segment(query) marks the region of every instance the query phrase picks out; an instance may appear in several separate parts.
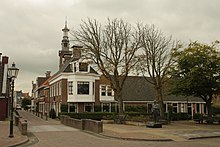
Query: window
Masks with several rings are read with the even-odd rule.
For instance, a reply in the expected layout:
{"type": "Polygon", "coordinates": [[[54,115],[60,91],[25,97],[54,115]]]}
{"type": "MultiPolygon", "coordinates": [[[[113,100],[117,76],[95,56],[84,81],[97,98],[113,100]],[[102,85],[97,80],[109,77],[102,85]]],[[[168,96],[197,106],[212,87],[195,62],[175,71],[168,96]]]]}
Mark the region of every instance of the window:
{"type": "Polygon", "coordinates": [[[57,84],[55,84],[54,87],[54,94],[55,92],[54,96],[57,96],[57,90],[56,92],[57,84]]]}
{"type": "Polygon", "coordinates": [[[88,71],[88,64],[86,63],[79,63],[79,71],[88,71]]]}
{"type": "Polygon", "coordinates": [[[78,94],[83,94],[88,95],[89,93],[89,82],[78,82],[78,84],[77,82],[78,90],[77,88],[78,92],[77,90],[78,94]]]}
{"type": "Polygon", "coordinates": [[[76,104],[70,103],[69,106],[69,112],[77,112],[77,108],[76,104]]]}
{"type": "Polygon", "coordinates": [[[93,104],[89,103],[85,104],[84,109],[85,107],[85,112],[93,112],[93,104]]]}
{"type": "Polygon", "coordinates": [[[52,89],[50,85],[50,97],[52,97],[52,89]]]}
{"type": "Polygon", "coordinates": [[[200,113],[200,104],[197,103],[196,106],[196,113],[200,113]]]}
{"type": "Polygon", "coordinates": [[[73,70],[75,73],[77,69],[76,68],[76,63],[74,63],[73,66],[73,70]]]}
{"type": "Polygon", "coordinates": [[[148,107],[148,113],[151,113],[152,111],[152,104],[148,104],[147,109],[148,107]]]}
{"type": "Polygon", "coordinates": [[[112,90],[110,86],[107,86],[107,96],[112,96],[112,90]]]}
{"type": "Polygon", "coordinates": [[[60,80],[59,87],[59,95],[61,95],[61,91],[62,83],[60,80]]]}
{"type": "Polygon", "coordinates": [[[103,112],[110,112],[110,104],[108,103],[103,103],[103,112]]]}
{"type": "Polygon", "coordinates": [[[176,113],[177,113],[177,106],[178,108],[177,103],[173,103],[173,112],[176,113]]]}
{"type": "Polygon", "coordinates": [[[69,95],[73,95],[73,81],[69,81],[68,83],[68,87],[69,95]]]}
{"type": "Polygon", "coordinates": [[[106,96],[106,86],[101,86],[101,96],[106,96]]]}
{"type": "Polygon", "coordinates": [[[93,96],[95,92],[95,83],[93,81],[93,96]]]}
{"type": "Polygon", "coordinates": [[[59,93],[59,83],[57,83],[56,86],[56,94],[58,97],[59,93]]]}
{"type": "Polygon", "coordinates": [[[55,84],[53,84],[53,96],[55,96],[55,84]]]}
{"type": "Polygon", "coordinates": [[[191,103],[188,103],[187,106],[187,110],[188,114],[192,115],[192,107],[191,103]]]}

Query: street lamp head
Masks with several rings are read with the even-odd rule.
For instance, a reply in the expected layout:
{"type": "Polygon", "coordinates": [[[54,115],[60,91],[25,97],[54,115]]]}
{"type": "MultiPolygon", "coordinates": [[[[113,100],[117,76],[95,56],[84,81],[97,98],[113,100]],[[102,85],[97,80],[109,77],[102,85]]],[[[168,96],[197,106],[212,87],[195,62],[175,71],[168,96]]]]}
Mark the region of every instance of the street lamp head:
{"type": "Polygon", "coordinates": [[[15,63],[13,62],[12,66],[8,68],[8,75],[9,77],[14,79],[18,77],[17,76],[19,71],[19,69],[15,67],[15,63]]]}

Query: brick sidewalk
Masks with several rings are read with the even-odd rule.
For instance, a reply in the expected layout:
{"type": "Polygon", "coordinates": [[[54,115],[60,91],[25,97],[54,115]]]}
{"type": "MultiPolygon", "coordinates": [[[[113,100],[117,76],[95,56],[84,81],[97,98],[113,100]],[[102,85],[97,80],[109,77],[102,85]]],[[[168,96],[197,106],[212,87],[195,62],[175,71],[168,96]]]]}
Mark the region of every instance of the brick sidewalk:
{"type": "Polygon", "coordinates": [[[170,140],[177,141],[184,141],[192,139],[211,138],[216,137],[220,137],[220,125],[219,125],[198,124],[193,121],[177,121],[169,125],[165,125],[164,124],[162,128],[148,128],[145,126],[124,125],[112,124],[104,124],[104,131],[102,135],[110,137],[124,139],[131,140],[135,140],[156,141],[172,141],[170,140]]]}
{"type": "Polygon", "coordinates": [[[7,137],[9,136],[9,121],[0,121],[0,145],[1,147],[14,146],[28,141],[28,137],[23,135],[21,135],[20,131],[19,131],[17,126],[14,126],[14,137],[12,138],[7,137]]]}

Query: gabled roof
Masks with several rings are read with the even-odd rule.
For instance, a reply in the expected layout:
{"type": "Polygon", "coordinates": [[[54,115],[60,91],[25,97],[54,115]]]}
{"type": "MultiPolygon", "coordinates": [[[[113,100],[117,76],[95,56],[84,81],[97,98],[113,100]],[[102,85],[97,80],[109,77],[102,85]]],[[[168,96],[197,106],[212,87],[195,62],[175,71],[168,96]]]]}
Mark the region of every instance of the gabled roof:
{"type": "Polygon", "coordinates": [[[44,87],[49,86],[49,80],[54,76],[50,76],[49,78],[42,83],[39,87],[44,87]]]}
{"type": "Polygon", "coordinates": [[[39,86],[45,81],[49,78],[47,77],[37,77],[37,85],[39,86]]]}
{"type": "MultiPolygon", "coordinates": [[[[126,101],[153,101],[156,97],[157,95],[153,85],[151,83],[147,82],[145,78],[144,77],[134,76],[128,76],[126,80],[125,81],[122,93],[123,100],[126,101]]],[[[165,90],[163,97],[164,101],[186,101],[188,97],[188,100],[190,102],[203,102],[203,100],[197,97],[189,97],[182,96],[170,95],[168,91],[166,92],[165,90]]],[[[100,84],[110,84],[108,80],[103,76],[101,76],[100,81],[101,79],[100,84]]]]}
{"type": "Polygon", "coordinates": [[[122,93],[123,99],[125,101],[153,101],[155,99],[156,95],[155,91],[153,87],[150,83],[146,82],[146,80],[142,77],[132,76],[128,76],[126,80],[125,81],[122,93]]]}
{"type": "MultiPolygon", "coordinates": [[[[79,60],[80,59],[74,58],[76,57],[71,57],[70,60],[67,61],[62,67],[62,68],[53,75],[52,76],[49,80],[53,79],[55,77],[61,73],[68,73],[73,72],[71,67],[70,66],[72,62],[79,60]]],[[[91,66],[90,69],[90,73],[97,74],[98,74],[91,66]]]]}
{"type": "MultiPolygon", "coordinates": [[[[147,82],[145,78],[144,77],[132,76],[128,76],[125,82],[125,83],[122,94],[123,96],[123,100],[128,101],[153,101],[156,97],[157,96],[156,91],[151,83],[147,82]]],[[[186,100],[193,102],[203,102],[203,100],[202,99],[198,97],[194,97],[190,96],[189,97],[173,95],[169,94],[168,88],[165,88],[164,92],[163,93],[163,100],[166,101],[188,101],[186,100]]]]}

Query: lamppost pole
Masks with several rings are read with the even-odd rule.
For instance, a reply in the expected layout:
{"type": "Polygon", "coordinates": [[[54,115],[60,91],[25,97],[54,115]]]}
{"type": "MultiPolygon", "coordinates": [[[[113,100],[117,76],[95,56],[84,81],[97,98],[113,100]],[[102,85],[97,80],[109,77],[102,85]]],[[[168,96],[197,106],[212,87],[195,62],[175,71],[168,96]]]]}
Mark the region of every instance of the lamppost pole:
{"type": "Polygon", "coordinates": [[[10,138],[14,137],[13,132],[13,114],[14,110],[13,106],[14,98],[13,99],[14,93],[14,79],[12,78],[10,79],[11,83],[11,103],[9,104],[11,104],[10,108],[11,106],[10,115],[10,132],[9,136],[10,138]]]}
{"type": "Polygon", "coordinates": [[[8,77],[10,81],[9,87],[11,94],[11,98],[10,102],[11,100],[10,107],[10,131],[9,136],[10,138],[14,137],[13,132],[13,114],[14,110],[13,106],[14,98],[14,82],[15,78],[17,78],[18,73],[19,69],[15,67],[15,62],[14,64],[13,62],[12,67],[8,68],[8,77]]]}

